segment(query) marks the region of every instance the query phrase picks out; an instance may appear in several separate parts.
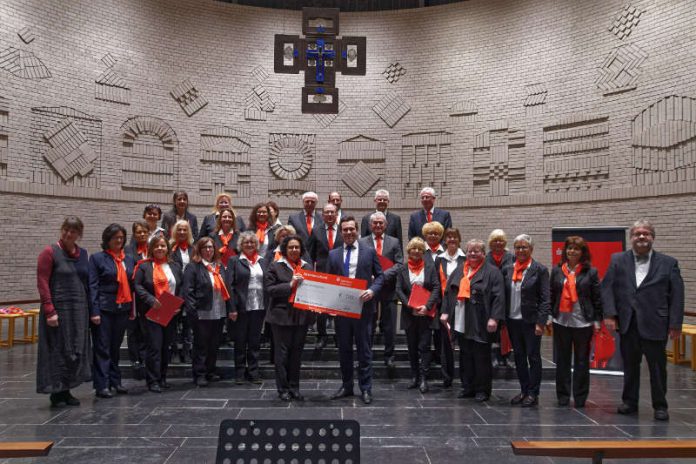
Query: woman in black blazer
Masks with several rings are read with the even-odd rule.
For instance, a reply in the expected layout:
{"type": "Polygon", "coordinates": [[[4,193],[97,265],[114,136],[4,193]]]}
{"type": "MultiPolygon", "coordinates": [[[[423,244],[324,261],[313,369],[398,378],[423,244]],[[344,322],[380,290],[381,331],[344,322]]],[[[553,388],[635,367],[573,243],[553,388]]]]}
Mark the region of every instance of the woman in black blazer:
{"type": "Polygon", "coordinates": [[[165,232],[166,238],[174,238],[174,232],[172,229],[176,222],[180,220],[186,220],[190,225],[194,241],[197,240],[198,230],[198,226],[197,217],[188,211],[188,206],[189,202],[187,192],[182,190],[174,192],[173,197],[173,206],[171,210],[165,213],[162,218],[161,225],[165,232]]]}
{"type": "Polygon", "coordinates": [[[144,220],[136,220],[132,226],[132,237],[130,242],[125,246],[124,250],[126,254],[132,256],[136,262],[142,259],[147,259],[148,240],[150,235],[148,223],[144,220]]]}
{"type": "Polygon", "coordinates": [[[261,336],[265,315],[265,303],[263,283],[266,265],[265,260],[258,253],[259,239],[253,231],[241,232],[237,247],[239,254],[231,259],[228,270],[231,280],[233,308],[238,314],[235,330],[235,345],[234,350],[235,362],[236,384],[242,384],[247,380],[256,384],[262,384],[258,368],[261,336]]]}
{"type": "Polygon", "coordinates": [[[253,207],[249,217],[249,225],[247,230],[252,231],[257,237],[259,242],[258,253],[262,256],[264,256],[267,249],[276,247],[273,238],[274,233],[277,228],[273,228],[270,219],[269,207],[264,203],[258,203],[253,207]]]}
{"type": "MultiPolygon", "coordinates": [[[[185,220],[178,220],[172,228],[172,237],[170,241],[171,253],[171,260],[180,265],[183,273],[193,257],[193,230],[189,222],[185,220]]],[[[175,343],[172,344],[172,350],[178,353],[179,358],[182,363],[191,363],[192,334],[190,322],[188,317],[183,310],[175,316],[174,321],[176,329],[175,343]]]]}
{"type": "Polygon", "coordinates": [[[408,264],[401,269],[397,277],[396,294],[402,304],[401,319],[401,327],[406,331],[408,354],[411,368],[412,382],[408,385],[409,389],[418,388],[422,393],[426,393],[429,389],[427,381],[431,359],[430,347],[431,341],[431,330],[440,323],[437,317],[429,317],[428,313],[436,310],[441,300],[441,291],[439,277],[433,261],[424,257],[426,250],[426,243],[418,237],[414,237],[407,245],[406,250],[408,258],[408,264]],[[412,289],[416,283],[431,293],[426,304],[413,307],[408,305],[412,289]]]}
{"type": "Polygon", "coordinates": [[[181,265],[170,260],[170,248],[167,240],[163,235],[152,239],[149,243],[148,251],[151,258],[138,264],[135,274],[136,309],[145,330],[145,336],[147,347],[145,364],[148,389],[152,392],[161,393],[162,389],[171,388],[165,379],[170,358],[170,346],[174,340],[176,323],[173,319],[166,327],[147,319],[147,312],[151,309],[161,307],[159,298],[165,291],[177,296],[181,294],[182,278],[182,269],[181,265]]]}
{"type": "MultiPolygon", "coordinates": [[[[495,266],[502,272],[503,268],[514,263],[515,259],[514,255],[507,251],[507,237],[505,233],[502,229],[495,229],[489,234],[488,241],[489,251],[486,256],[486,261],[495,266]]],[[[499,325],[494,337],[492,345],[493,357],[493,367],[511,367],[508,360],[510,353],[502,356],[501,349],[501,330],[506,322],[503,320],[499,325]]]]}
{"type": "Polygon", "coordinates": [[[113,395],[109,389],[113,388],[119,394],[127,394],[127,389],[122,386],[121,372],[119,366],[120,350],[129,317],[133,319],[132,308],[132,285],[131,278],[135,264],[133,258],[125,254],[123,249],[126,238],[126,230],[118,224],[109,224],[102,233],[102,252],[91,255],[89,259],[89,281],[91,305],[90,312],[93,346],[93,382],[97,397],[110,399],[113,395]]]}
{"type": "Polygon", "coordinates": [[[232,307],[231,291],[227,271],[221,263],[212,238],[208,237],[202,237],[196,243],[193,262],[188,265],[184,274],[184,279],[182,295],[185,300],[184,309],[191,319],[193,330],[193,340],[192,369],[194,381],[199,387],[207,386],[209,381],[217,381],[221,378],[215,373],[218,349],[222,338],[222,332],[225,320],[236,320],[237,316],[232,307]]]}
{"type": "Polygon", "coordinates": [[[466,263],[455,270],[449,279],[444,298],[441,321],[449,324],[458,341],[460,349],[459,362],[460,377],[462,386],[458,398],[474,397],[477,402],[487,401],[491,395],[492,385],[491,342],[499,321],[505,318],[505,294],[502,274],[496,267],[485,261],[485,243],[481,240],[474,239],[467,242],[466,249],[466,263]]]}
{"type": "Polygon", "coordinates": [[[220,259],[224,267],[227,267],[231,257],[235,256],[237,252],[235,247],[238,241],[239,233],[236,229],[236,216],[233,210],[229,208],[222,208],[217,219],[215,231],[209,236],[213,238],[216,249],[220,256],[220,259]]]}
{"type": "Polygon", "coordinates": [[[550,317],[549,274],[547,268],[532,259],[533,243],[529,235],[523,234],[516,237],[514,241],[515,262],[505,267],[503,272],[506,290],[507,324],[514,351],[516,370],[521,389],[520,393],[511,399],[511,404],[527,407],[537,406],[542,372],[540,348],[543,329],[550,317]]]}
{"type": "Polygon", "coordinates": [[[300,391],[300,377],[301,359],[307,331],[309,326],[315,322],[316,316],[309,311],[295,309],[289,299],[303,279],[297,272],[300,268],[308,270],[312,269],[309,263],[301,259],[305,252],[305,246],[298,235],[289,235],[281,242],[280,249],[283,258],[270,264],[264,276],[264,284],[269,300],[269,308],[266,315],[266,321],[271,324],[275,348],[275,362],[276,384],[279,397],[282,401],[305,400],[300,391]]]}
{"type": "MultiPolygon", "coordinates": [[[[129,358],[133,375],[136,380],[143,380],[145,376],[144,368],[144,364],[146,356],[146,345],[143,325],[140,318],[136,317],[126,323],[127,345],[129,358]]],[[[124,248],[125,254],[131,256],[137,265],[138,261],[148,258],[148,240],[150,236],[149,227],[148,223],[144,220],[137,220],[132,225],[132,237],[130,242],[124,248]]]]}
{"type": "Polygon", "coordinates": [[[568,406],[571,393],[571,355],[573,354],[572,394],[576,408],[583,408],[589,392],[590,382],[590,354],[593,331],[599,329],[599,322],[603,317],[600,282],[597,269],[591,266],[590,251],[584,239],[578,236],[568,236],[565,241],[561,262],[552,269],[551,276],[550,290],[553,318],[553,332],[556,366],[556,391],[559,406],[568,406]]]}
{"type": "MultiPolygon", "coordinates": [[[[207,236],[211,236],[215,230],[217,221],[222,209],[227,208],[232,209],[232,199],[230,195],[223,192],[216,195],[215,205],[211,214],[205,216],[198,234],[198,239],[207,236]]],[[[236,221],[237,231],[245,231],[245,224],[241,217],[236,221]]]]}

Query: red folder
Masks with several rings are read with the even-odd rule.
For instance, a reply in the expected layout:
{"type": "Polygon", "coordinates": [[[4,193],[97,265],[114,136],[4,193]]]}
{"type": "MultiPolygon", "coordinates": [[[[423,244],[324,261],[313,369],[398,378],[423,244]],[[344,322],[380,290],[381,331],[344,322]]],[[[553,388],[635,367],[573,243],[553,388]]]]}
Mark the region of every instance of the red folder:
{"type": "Polygon", "coordinates": [[[161,304],[160,308],[152,308],[145,314],[146,318],[165,327],[168,325],[173,317],[183,304],[184,300],[168,292],[164,292],[158,299],[161,304]]]}
{"type": "MultiPolygon", "coordinates": [[[[421,306],[426,305],[432,293],[423,287],[415,283],[412,287],[410,296],[407,305],[412,308],[415,308],[421,306]]],[[[429,312],[428,310],[427,316],[431,318],[435,317],[435,314],[437,310],[436,306],[433,306],[429,312]]]]}
{"type": "Polygon", "coordinates": [[[387,258],[381,255],[378,255],[378,259],[383,271],[383,272],[388,270],[389,269],[394,266],[394,262],[387,258]]]}

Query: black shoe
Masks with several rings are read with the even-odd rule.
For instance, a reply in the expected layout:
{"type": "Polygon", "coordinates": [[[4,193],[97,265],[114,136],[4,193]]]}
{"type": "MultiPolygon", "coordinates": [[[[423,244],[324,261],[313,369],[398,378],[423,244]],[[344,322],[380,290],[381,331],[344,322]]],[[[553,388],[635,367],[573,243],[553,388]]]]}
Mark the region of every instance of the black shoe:
{"type": "MultiPolygon", "coordinates": [[[[569,398],[559,398],[558,401],[558,406],[561,407],[565,407],[569,406],[570,401],[569,398]]],[[[577,402],[576,403],[577,405],[577,402]]]]}
{"type": "Polygon", "coordinates": [[[408,384],[407,389],[414,389],[419,387],[420,381],[418,378],[412,378],[411,382],[408,384]]]}
{"type": "Polygon", "coordinates": [[[117,385],[112,387],[116,392],[118,394],[128,394],[128,390],[124,387],[121,385],[117,385]]]}
{"type": "Polygon", "coordinates": [[[371,404],[373,399],[371,394],[369,391],[365,391],[363,392],[362,393],[361,398],[364,404],[368,405],[371,404]]]}
{"type": "Polygon", "coordinates": [[[510,400],[511,405],[518,405],[522,403],[526,397],[527,396],[523,393],[521,393],[517,395],[510,400]]]}
{"type": "Polygon", "coordinates": [[[637,406],[632,406],[625,403],[622,403],[617,409],[617,413],[623,415],[630,415],[634,414],[638,412],[638,410],[637,406]]]}
{"type": "Polygon", "coordinates": [[[159,385],[162,390],[163,389],[167,390],[172,388],[172,385],[165,380],[163,380],[159,382],[159,385]]]}
{"type": "Polygon", "coordinates": [[[243,385],[246,381],[244,377],[236,377],[235,382],[236,385],[243,385]]]}
{"type": "Polygon", "coordinates": [[[585,407],[585,400],[575,400],[574,405],[574,406],[576,409],[580,409],[585,407]]]}
{"type": "Polygon", "coordinates": [[[389,369],[395,369],[396,366],[395,365],[394,359],[392,357],[385,359],[385,366],[389,369]]]}
{"type": "Polygon", "coordinates": [[[298,391],[289,391],[291,398],[297,401],[305,401],[305,397],[298,391]]]}
{"type": "Polygon", "coordinates": [[[524,408],[536,406],[538,403],[538,397],[535,396],[530,394],[525,397],[520,406],[524,408]]]}
{"type": "Polygon", "coordinates": [[[457,398],[463,399],[464,398],[474,398],[476,394],[472,391],[462,390],[460,390],[457,396],[457,398]]]}
{"type": "Polygon", "coordinates": [[[290,393],[288,392],[283,392],[279,394],[279,399],[283,401],[287,402],[291,401],[292,397],[290,393]]]}
{"type": "Polygon", "coordinates": [[[668,421],[669,419],[669,415],[667,409],[655,409],[654,414],[654,419],[660,421],[668,421]]]}
{"type": "Polygon", "coordinates": [[[201,376],[196,378],[195,382],[198,387],[207,387],[209,384],[209,382],[205,379],[206,378],[201,376]]]}
{"type": "Polygon", "coordinates": [[[255,376],[250,378],[250,383],[258,385],[263,384],[263,381],[260,377],[256,376],[255,376]]]}
{"type": "Polygon", "coordinates": [[[419,385],[419,391],[423,394],[427,393],[429,391],[429,387],[427,382],[426,380],[422,380],[419,385]]]}
{"type": "Polygon", "coordinates": [[[142,363],[138,361],[132,363],[131,367],[134,380],[142,380],[145,378],[144,371],[144,367],[142,363]]]}
{"type": "Polygon", "coordinates": [[[70,393],[69,389],[68,391],[63,391],[63,398],[67,406],[80,406],[80,401],[70,393]]]}
{"type": "Polygon", "coordinates": [[[330,399],[338,399],[346,397],[349,397],[354,395],[353,391],[350,391],[346,389],[342,386],[332,395],[331,395],[330,399]]]}
{"type": "Polygon", "coordinates": [[[205,377],[208,382],[218,382],[221,380],[221,376],[217,374],[213,373],[211,374],[206,374],[206,376],[205,377]]]}
{"type": "Polygon", "coordinates": [[[50,399],[51,407],[59,407],[64,403],[66,403],[64,396],[64,392],[60,392],[58,393],[54,393],[50,394],[50,399]]]}
{"type": "Polygon", "coordinates": [[[484,402],[489,400],[489,395],[485,393],[481,392],[475,394],[474,400],[477,402],[484,402]]]}
{"type": "Polygon", "coordinates": [[[156,393],[162,393],[162,390],[159,384],[155,383],[153,383],[148,386],[148,390],[151,392],[156,393]]]}
{"type": "Polygon", "coordinates": [[[96,391],[96,396],[100,398],[106,398],[104,399],[113,398],[113,395],[109,389],[106,388],[96,391]]]}

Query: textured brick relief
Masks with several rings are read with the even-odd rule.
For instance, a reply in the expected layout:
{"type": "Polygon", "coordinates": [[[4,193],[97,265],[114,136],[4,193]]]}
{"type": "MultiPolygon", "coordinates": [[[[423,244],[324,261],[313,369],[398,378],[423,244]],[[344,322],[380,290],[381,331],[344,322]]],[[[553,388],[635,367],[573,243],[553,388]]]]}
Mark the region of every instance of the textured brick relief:
{"type": "Polygon", "coordinates": [[[364,197],[381,178],[364,162],[360,161],[347,171],[342,178],[342,182],[354,192],[358,197],[364,197]]]}
{"type": "Polygon", "coordinates": [[[345,172],[341,180],[349,188],[359,197],[365,196],[375,185],[379,180],[384,178],[386,173],[386,152],[385,143],[376,139],[362,135],[358,135],[343,141],[339,143],[339,155],[338,159],[340,172],[345,172]]]}
{"type": "Polygon", "coordinates": [[[623,39],[629,36],[634,28],[639,24],[641,15],[644,12],[631,5],[627,5],[617,13],[613,22],[609,30],[620,39],[623,39]]]}
{"type": "Polygon", "coordinates": [[[99,188],[99,183],[102,140],[102,121],[93,116],[68,107],[38,107],[31,109],[32,117],[31,142],[32,150],[35,155],[29,164],[31,171],[31,181],[39,184],[62,185],[90,188],[99,188]]]}
{"type": "Polygon", "coordinates": [[[122,189],[129,189],[170,191],[177,187],[179,170],[178,149],[178,140],[176,134],[166,121],[154,117],[138,116],[128,120],[121,126],[123,146],[122,173],[122,189]]]}
{"type": "Polygon", "coordinates": [[[18,35],[22,41],[26,44],[29,44],[34,41],[36,37],[31,27],[28,26],[24,26],[18,33],[18,35]]]}
{"type": "Polygon", "coordinates": [[[450,117],[462,118],[466,121],[474,121],[475,117],[478,112],[478,108],[476,102],[472,100],[465,100],[456,102],[448,108],[450,117]]]}
{"type": "Polygon", "coordinates": [[[609,154],[609,125],[607,116],[584,114],[576,114],[554,122],[543,128],[544,188],[545,192],[576,191],[604,188],[608,186],[610,161],[609,154]]]}
{"type": "Polygon", "coordinates": [[[51,73],[39,58],[29,51],[18,49],[14,47],[9,47],[0,51],[0,68],[12,74],[17,77],[27,79],[43,79],[51,77],[51,73]]]}
{"type": "Polygon", "coordinates": [[[130,88],[126,82],[113,68],[110,68],[105,71],[96,79],[95,98],[100,100],[129,105],[130,103],[130,88]]]}
{"type": "Polygon", "coordinates": [[[110,68],[114,66],[118,61],[111,53],[107,53],[101,58],[101,62],[108,68],[110,68]]]}
{"type": "Polygon", "coordinates": [[[315,156],[315,134],[302,134],[270,133],[269,138],[269,167],[274,177],[269,183],[269,191],[276,195],[298,195],[305,191],[314,189],[315,183],[308,178],[315,156]]]}
{"type": "Polygon", "coordinates": [[[322,128],[327,128],[347,109],[347,105],[341,100],[338,105],[338,113],[334,114],[313,114],[313,117],[322,128]]]}
{"type": "Polygon", "coordinates": [[[599,72],[599,76],[595,82],[598,87],[602,91],[605,96],[633,90],[637,87],[636,83],[642,71],[641,66],[643,62],[647,59],[648,54],[635,44],[626,44],[613,49],[606,58],[600,67],[599,72]]]}
{"type": "Polygon", "coordinates": [[[668,96],[649,106],[634,118],[632,124],[632,142],[635,173],[634,185],[651,185],[696,180],[696,99],[682,96],[668,96]]]}
{"type": "Polygon", "coordinates": [[[9,103],[7,99],[3,97],[0,97],[0,176],[5,177],[7,175],[9,160],[9,103]]]}
{"type": "Polygon", "coordinates": [[[269,74],[264,67],[260,66],[258,66],[253,69],[251,73],[254,78],[257,82],[261,83],[266,80],[269,76],[269,74]]]}
{"type": "Polygon", "coordinates": [[[213,195],[224,191],[231,193],[236,197],[250,197],[251,165],[249,155],[251,144],[251,136],[243,132],[227,127],[209,129],[201,134],[201,166],[200,193],[213,195]]]}
{"type": "Polygon", "coordinates": [[[548,92],[545,85],[546,84],[532,84],[525,87],[527,95],[523,104],[526,110],[526,115],[532,115],[541,113],[545,105],[548,92]]]}
{"type": "Polygon", "coordinates": [[[507,121],[499,121],[489,130],[477,135],[474,142],[473,155],[473,178],[474,196],[506,196],[524,193],[525,173],[525,135],[524,131],[509,128],[507,121]]]}
{"type": "Polygon", "coordinates": [[[444,131],[428,132],[407,134],[402,137],[402,170],[403,198],[415,198],[423,187],[429,186],[434,188],[440,197],[452,194],[451,188],[448,182],[452,168],[453,158],[451,142],[452,133],[444,131]]]}
{"type": "Polygon", "coordinates": [[[390,64],[382,73],[386,80],[391,84],[398,82],[401,77],[406,74],[406,70],[399,62],[395,62],[390,64]]]}
{"type": "Polygon", "coordinates": [[[245,99],[245,107],[244,116],[246,120],[262,121],[266,121],[267,118],[267,114],[273,112],[276,104],[265,86],[259,84],[252,89],[245,99]]]}
{"type": "Polygon", "coordinates": [[[373,108],[373,110],[391,129],[410,111],[411,107],[398,95],[394,92],[389,91],[373,108]]]}
{"type": "Polygon", "coordinates": [[[201,94],[199,90],[187,79],[186,79],[175,87],[170,93],[173,98],[177,101],[186,114],[190,117],[197,112],[206,106],[208,102],[201,94]]]}

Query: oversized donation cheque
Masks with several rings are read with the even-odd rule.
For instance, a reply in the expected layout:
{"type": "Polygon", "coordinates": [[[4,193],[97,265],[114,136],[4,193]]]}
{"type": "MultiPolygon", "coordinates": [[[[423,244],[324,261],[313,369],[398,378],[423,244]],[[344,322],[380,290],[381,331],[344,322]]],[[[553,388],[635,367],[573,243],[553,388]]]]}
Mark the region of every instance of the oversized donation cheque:
{"type": "Polygon", "coordinates": [[[294,300],[294,306],[299,309],[358,319],[360,318],[363,304],[360,300],[360,296],[367,288],[367,281],[362,279],[355,279],[329,274],[305,270],[298,272],[304,279],[297,289],[294,300]]]}

